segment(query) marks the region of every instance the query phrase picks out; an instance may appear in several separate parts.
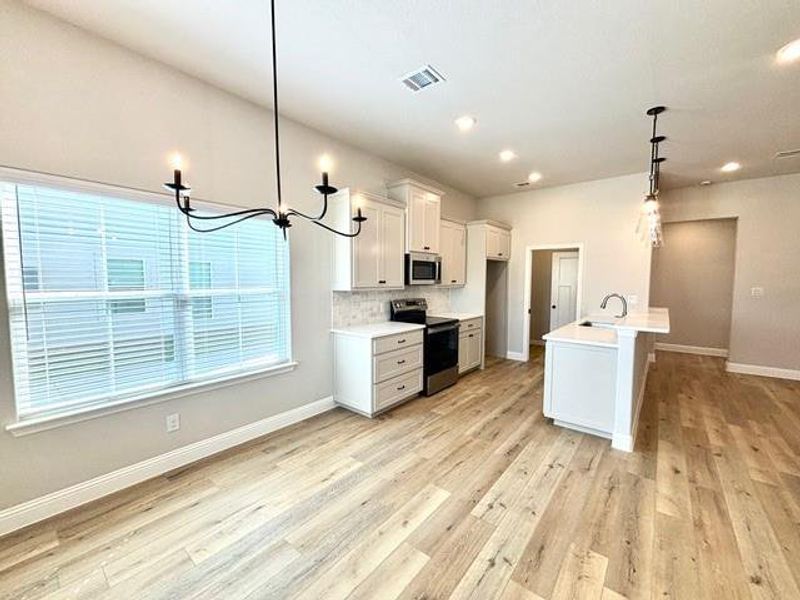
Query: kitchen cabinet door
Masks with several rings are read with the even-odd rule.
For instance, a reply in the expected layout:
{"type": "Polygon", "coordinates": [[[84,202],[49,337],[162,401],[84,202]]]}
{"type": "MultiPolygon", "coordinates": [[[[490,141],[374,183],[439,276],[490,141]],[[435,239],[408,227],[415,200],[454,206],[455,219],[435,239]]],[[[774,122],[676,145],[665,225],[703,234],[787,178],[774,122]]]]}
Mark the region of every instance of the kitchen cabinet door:
{"type": "Polygon", "coordinates": [[[500,230],[492,226],[487,226],[486,233],[486,250],[487,258],[497,258],[500,251],[500,230]]]}
{"type": "Polygon", "coordinates": [[[386,282],[380,286],[391,287],[404,287],[404,254],[405,234],[404,225],[405,215],[402,209],[385,205],[382,209],[381,222],[381,275],[379,281],[386,282]]]}
{"type": "Polygon", "coordinates": [[[459,374],[467,370],[480,366],[481,362],[481,355],[482,335],[481,331],[472,331],[468,333],[466,332],[460,334],[459,339],[459,374]]]}
{"type": "Polygon", "coordinates": [[[372,288],[379,287],[379,276],[381,252],[381,246],[380,242],[382,206],[366,199],[361,207],[363,216],[368,219],[362,223],[361,233],[353,239],[353,288],[372,288]]]}
{"type": "Polygon", "coordinates": [[[511,235],[509,231],[504,230],[500,230],[498,240],[499,241],[498,248],[498,257],[502,260],[507,260],[510,258],[511,242],[511,235]]]}
{"type": "Polygon", "coordinates": [[[466,227],[458,223],[442,220],[440,231],[440,253],[442,261],[442,285],[461,285],[465,284],[466,268],[466,227]]]}
{"type": "Polygon", "coordinates": [[[408,248],[410,252],[427,252],[431,251],[425,247],[430,245],[426,243],[426,234],[425,219],[427,207],[427,192],[412,187],[409,194],[408,213],[408,248]]]}
{"type": "Polygon", "coordinates": [[[440,228],[441,202],[439,197],[427,192],[424,211],[424,223],[423,227],[424,233],[424,242],[423,247],[424,251],[438,254],[440,251],[440,228]]]}

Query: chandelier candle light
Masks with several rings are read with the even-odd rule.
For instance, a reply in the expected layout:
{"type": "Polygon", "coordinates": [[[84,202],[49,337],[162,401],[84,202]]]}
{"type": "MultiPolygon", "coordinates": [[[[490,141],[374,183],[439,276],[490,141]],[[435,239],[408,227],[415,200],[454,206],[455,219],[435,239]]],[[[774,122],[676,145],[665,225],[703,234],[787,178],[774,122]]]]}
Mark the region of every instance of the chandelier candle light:
{"type": "Polygon", "coordinates": [[[206,233],[220,230],[248,219],[263,216],[271,216],[274,224],[281,229],[286,240],[286,230],[292,226],[291,218],[300,217],[343,237],[355,237],[360,234],[363,221],[368,220],[362,215],[360,206],[352,220],[356,224],[355,231],[345,232],[337,230],[322,221],[326,214],[328,206],[328,196],[337,193],[337,189],[329,184],[328,166],[322,165],[321,183],[315,186],[316,191],[324,197],[320,213],[315,217],[291,208],[283,202],[282,197],[279,132],[276,35],[275,16],[275,1],[271,0],[272,66],[272,81],[277,200],[277,210],[270,208],[245,209],[224,214],[199,214],[190,204],[190,187],[184,185],[182,177],[182,158],[177,154],[173,159],[173,181],[163,184],[167,189],[174,193],[176,204],[181,213],[186,216],[188,226],[194,231],[206,233]],[[220,224],[199,228],[194,223],[209,222],[220,224]]]}
{"type": "Polygon", "coordinates": [[[652,247],[660,247],[664,244],[660,211],[658,199],[660,174],[660,165],[667,159],[659,155],[659,144],[667,139],[666,137],[657,135],[657,117],[667,109],[663,106],[657,106],[647,110],[646,114],[653,118],[652,136],[650,140],[651,148],[649,184],[649,190],[644,199],[638,229],[645,237],[652,247]],[[643,224],[647,228],[647,232],[643,232],[643,224]]]}

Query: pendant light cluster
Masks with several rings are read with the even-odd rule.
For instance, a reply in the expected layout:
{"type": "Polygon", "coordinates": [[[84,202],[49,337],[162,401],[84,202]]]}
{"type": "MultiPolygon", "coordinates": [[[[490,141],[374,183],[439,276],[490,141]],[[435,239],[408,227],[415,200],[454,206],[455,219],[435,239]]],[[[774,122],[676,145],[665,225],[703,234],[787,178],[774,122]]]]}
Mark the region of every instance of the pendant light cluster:
{"type": "Polygon", "coordinates": [[[666,140],[665,136],[657,135],[657,117],[667,109],[663,106],[656,106],[647,110],[646,114],[653,118],[652,135],[650,140],[651,148],[649,183],[649,190],[644,199],[638,230],[653,247],[660,247],[664,244],[660,211],[658,199],[660,174],[660,166],[667,158],[659,156],[659,144],[666,140]]]}
{"type": "Polygon", "coordinates": [[[316,191],[323,197],[322,207],[318,215],[312,216],[289,207],[282,201],[281,170],[281,162],[279,138],[279,120],[275,13],[275,1],[271,0],[272,82],[277,198],[277,210],[270,208],[245,209],[225,214],[206,215],[198,214],[190,204],[190,187],[183,184],[180,157],[176,157],[173,166],[173,181],[163,184],[166,188],[173,192],[178,209],[186,217],[189,227],[194,231],[206,233],[220,230],[251,218],[262,216],[271,216],[274,224],[282,229],[285,240],[287,229],[292,226],[291,218],[300,217],[309,221],[322,228],[344,237],[355,237],[360,235],[362,224],[366,219],[358,207],[357,214],[351,220],[356,223],[355,231],[344,232],[333,228],[322,221],[326,214],[328,206],[328,196],[337,193],[337,189],[329,184],[328,172],[323,168],[321,183],[315,186],[316,191]],[[207,223],[207,227],[197,227],[201,223],[207,223]]]}

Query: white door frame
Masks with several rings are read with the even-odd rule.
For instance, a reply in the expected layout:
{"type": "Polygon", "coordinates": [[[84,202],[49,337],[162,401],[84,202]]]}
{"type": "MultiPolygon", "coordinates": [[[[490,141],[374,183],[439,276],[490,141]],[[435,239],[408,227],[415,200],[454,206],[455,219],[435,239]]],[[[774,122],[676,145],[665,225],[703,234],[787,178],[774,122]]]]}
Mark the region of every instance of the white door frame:
{"type": "Polygon", "coordinates": [[[525,278],[522,310],[523,314],[523,342],[522,361],[528,361],[530,357],[531,288],[533,265],[533,252],[537,250],[578,250],[578,266],[576,296],[576,312],[575,319],[580,318],[582,299],[584,258],[584,243],[560,243],[558,244],[543,244],[526,246],[525,255],[525,278]]]}

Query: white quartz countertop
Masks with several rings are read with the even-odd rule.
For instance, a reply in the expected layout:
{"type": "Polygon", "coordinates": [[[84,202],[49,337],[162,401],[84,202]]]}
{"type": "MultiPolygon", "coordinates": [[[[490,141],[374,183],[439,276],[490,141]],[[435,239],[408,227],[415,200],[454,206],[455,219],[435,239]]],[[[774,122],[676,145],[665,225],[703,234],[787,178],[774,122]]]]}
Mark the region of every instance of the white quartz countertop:
{"type": "Polygon", "coordinates": [[[549,341],[555,341],[614,348],[618,347],[616,330],[609,327],[584,327],[577,324],[583,320],[579,320],[563,326],[544,335],[543,339],[549,341]]]}
{"type": "Polygon", "coordinates": [[[589,315],[563,326],[544,335],[543,339],[550,341],[558,341],[607,347],[618,347],[617,332],[621,330],[654,333],[669,333],[670,327],[668,308],[651,308],[646,311],[631,313],[624,318],[615,318],[604,315],[589,315]],[[597,325],[589,327],[578,325],[585,321],[595,321],[597,325]]]}
{"type": "Polygon", "coordinates": [[[447,312],[442,313],[438,313],[430,315],[435,317],[451,319],[456,319],[462,321],[479,318],[483,318],[483,315],[478,313],[465,313],[447,312]]]}
{"type": "Polygon", "coordinates": [[[417,330],[423,330],[426,326],[419,324],[404,323],[400,322],[389,321],[379,323],[337,328],[332,328],[331,332],[336,334],[370,338],[376,338],[405,333],[417,330]]]}

